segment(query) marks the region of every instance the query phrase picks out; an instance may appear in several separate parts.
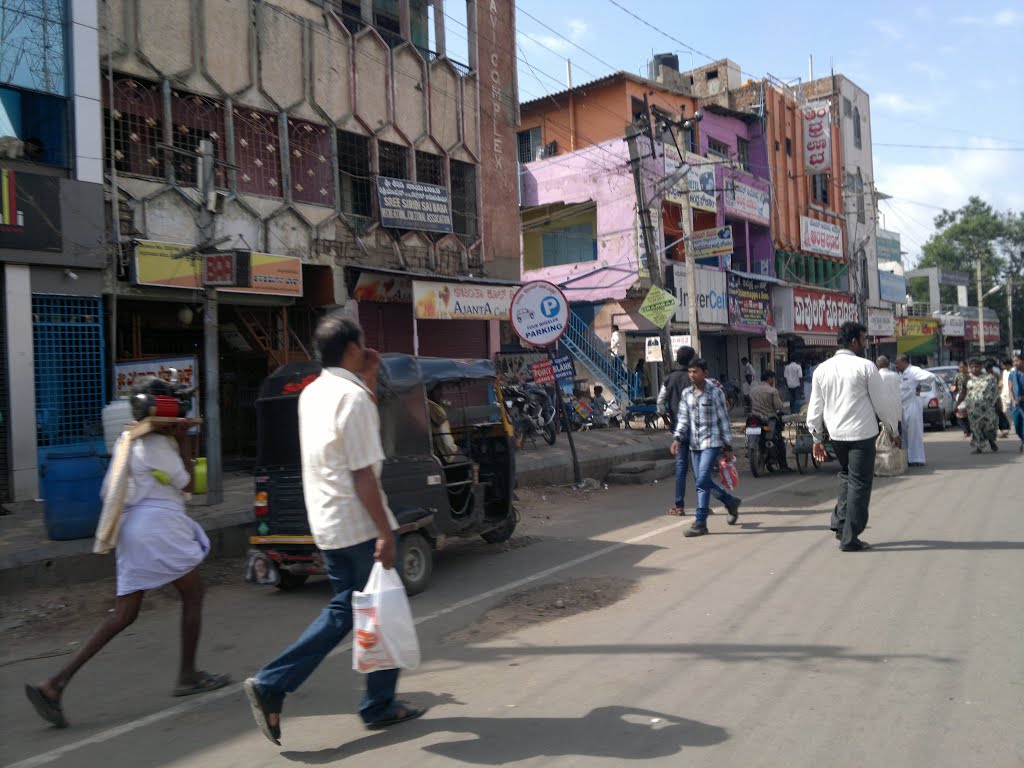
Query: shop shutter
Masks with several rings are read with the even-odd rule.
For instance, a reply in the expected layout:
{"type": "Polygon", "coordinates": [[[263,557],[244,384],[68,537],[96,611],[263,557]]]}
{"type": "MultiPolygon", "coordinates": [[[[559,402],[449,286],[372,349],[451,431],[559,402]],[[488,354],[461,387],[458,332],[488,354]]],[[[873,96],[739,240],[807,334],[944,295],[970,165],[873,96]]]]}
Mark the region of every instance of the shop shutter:
{"type": "Polygon", "coordinates": [[[384,353],[396,353],[413,354],[412,304],[388,304],[369,302],[359,302],[359,319],[364,331],[367,346],[384,353]]]}
{"type": "Polygon", "coordinates": [[[5,326],[6,314],[4,282],[4,270],[0,265],[0,502],[11,501],[10,480],[11,467],[10,462],[9,414],[8,381],[8,370],[6,352],[6,330],[5,326]]]}
{"type": "Polygon", "coordinates": [[[453,358],[488,358],[489,321],[459,320],[422,320],[418,322],[419,351],[421,356],[453,358]]]}

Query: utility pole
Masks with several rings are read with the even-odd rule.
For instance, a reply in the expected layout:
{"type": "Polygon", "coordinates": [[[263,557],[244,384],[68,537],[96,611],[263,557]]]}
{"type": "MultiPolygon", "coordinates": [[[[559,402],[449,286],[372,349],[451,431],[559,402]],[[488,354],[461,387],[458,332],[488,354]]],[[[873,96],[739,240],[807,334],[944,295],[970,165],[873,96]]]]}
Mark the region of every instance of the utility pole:
{"type": "Polygon", "coordinates": [[[986,353],[986,345],[984,329],[983,295],[982,280],[982,267],[981,256],[977,254],[976,261],[976,292],[978,308],[979,348],[981,353],[986,353]]]}
{"type": "MultiPolygon", "coordinates": [[[[219,333],[217,288],[205,287],[203,326],[204,332],[204,407],[207,453],[207,505],[214,505],[223,502],[222,444],[219,399],[219,333]]],[[[212,198],[216,193],[214,186],[215,160],[213,142],[205,138],[199,143],[198,174],[201,200],[199,224],[203,248],[213,242],[215,233],[214,214],[215,202],[212,198]]]]}
{"type": "Polygon", "coordinates": [[[1007,288],[1009,345],[1008,355],[1012,357],[1016,349],[1014,341],[1013,295],[1014,285],[1012,271],[1008,276],[1007,288]]]}

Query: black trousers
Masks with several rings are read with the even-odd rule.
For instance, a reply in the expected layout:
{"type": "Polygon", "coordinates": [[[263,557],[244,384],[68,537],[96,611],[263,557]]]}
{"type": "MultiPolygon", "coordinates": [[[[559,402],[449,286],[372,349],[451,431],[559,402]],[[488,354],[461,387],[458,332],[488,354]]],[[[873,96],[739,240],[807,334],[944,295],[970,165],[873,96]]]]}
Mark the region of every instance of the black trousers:
{"type": "Polygon", "coordinates": [[[832,516],[831,529],[840,535],[840,545],[845,547],[857,539],[867,526],[869,515],[869,506],[873,483],[876,450],[875,443],[876,437],[859,441],[831,441],[840,466],[838,498],[832,516]]]}

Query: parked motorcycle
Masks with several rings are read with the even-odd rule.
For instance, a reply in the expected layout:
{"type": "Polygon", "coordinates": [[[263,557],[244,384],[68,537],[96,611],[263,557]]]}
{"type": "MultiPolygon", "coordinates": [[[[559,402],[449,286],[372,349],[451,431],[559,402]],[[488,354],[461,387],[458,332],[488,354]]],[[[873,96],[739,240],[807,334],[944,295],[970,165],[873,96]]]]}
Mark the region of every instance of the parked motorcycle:
{"type": "Polygon", "coordinates": [[[782,465],[782,458],[785,454],[787,444],[781,434],[777,432],[777,425],[782,423],[783,414],[779,413],[775,418],[765,420],[753,414],[747,417],[745,429],[746,441],[751,471],[755,479],[779,470],[782,465]]]}
{"type": "Polygon", "coordinates": [[[507,384],[502,388],[509,416],[513,426],[517,446],[521,446],[524,439],[540,434],[548,445],[552,445],[556,442],[555,406],[547,390],[542,386],[530,383],[525,385],[507,384]]]}

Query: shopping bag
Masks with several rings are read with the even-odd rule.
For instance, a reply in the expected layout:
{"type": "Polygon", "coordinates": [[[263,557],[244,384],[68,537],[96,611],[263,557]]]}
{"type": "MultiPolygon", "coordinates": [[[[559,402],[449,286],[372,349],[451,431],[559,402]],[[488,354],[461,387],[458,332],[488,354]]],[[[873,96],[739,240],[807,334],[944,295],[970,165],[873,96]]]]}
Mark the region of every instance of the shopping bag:
{"type": "Polygon", "coordinates": [[[353,658],[353,669],[365,673],[397,668],[415,669],[420,663],[420,652],[417,635],[404,585],[396,569],[385,569],[378,561],[374,565],[364,590],[353,592],[352,603],[354,627],[353,658]]]}
{"type": "Polygon", "coordinates": [[[734,457],[731,461],[727,461],[723,458],[720,462],[719,467],[720,479],[722,487],[728,491],[734,490],[738,484],[739,479],[739,475],[736,463],[734,457]]]}
{"type": "Polygon", "coordinates": [[[876,440],[876,453],[874,473],[877,476],[896,476],[904,474],[907,470],[908,465],[906,452],[900,447],[895,446],[892,442],[893,432],[887,424],[883,424],[876,440]]]}

